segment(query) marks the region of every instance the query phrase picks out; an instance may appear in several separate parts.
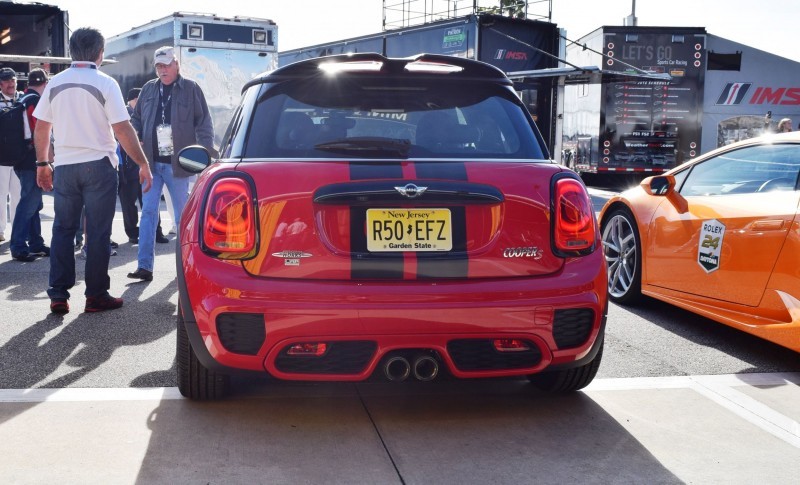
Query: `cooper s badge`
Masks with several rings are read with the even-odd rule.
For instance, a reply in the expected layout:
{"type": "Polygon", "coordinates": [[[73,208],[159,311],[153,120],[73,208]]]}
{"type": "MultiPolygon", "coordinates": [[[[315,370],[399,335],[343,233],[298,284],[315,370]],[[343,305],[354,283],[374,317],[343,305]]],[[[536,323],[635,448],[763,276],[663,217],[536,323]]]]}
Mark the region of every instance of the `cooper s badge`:
{"type": "Polygon", "coordinates": [[[503,257],[507,258],[511,258],[528,257],[538,260],[542,258],[543,252],[540,248],[536,247],[514,247],[504,249],[503,253],[503,257]]]}

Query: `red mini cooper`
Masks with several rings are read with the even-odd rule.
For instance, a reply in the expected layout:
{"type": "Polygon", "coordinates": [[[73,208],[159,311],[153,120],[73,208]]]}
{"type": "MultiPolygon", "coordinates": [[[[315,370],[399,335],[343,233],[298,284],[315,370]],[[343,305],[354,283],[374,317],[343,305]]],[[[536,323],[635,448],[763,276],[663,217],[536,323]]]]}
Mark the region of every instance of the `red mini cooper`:
{"type": "Polygon", "coordinates": [[[596,219],[585,187],[574,173],[548,160],[542,138],[508,78],[500,70],[480,62],[432,54],[399,59],[373,54],[356,54],[313,59],[286,66],[248,82],[215,162],[202,147],[190,147],[180,152],[181,166],[200,175],[181,219],[177,257],[179,288],[177,350],[178,388],[191,399],[217,399],[229,393],[229,375],[236,370],[258,371],[283,380],[336,381],[389,380],[526,376],[543,391],[574,391],[591,383],[600,364],[607,308],[607,277],[596,219]]]}

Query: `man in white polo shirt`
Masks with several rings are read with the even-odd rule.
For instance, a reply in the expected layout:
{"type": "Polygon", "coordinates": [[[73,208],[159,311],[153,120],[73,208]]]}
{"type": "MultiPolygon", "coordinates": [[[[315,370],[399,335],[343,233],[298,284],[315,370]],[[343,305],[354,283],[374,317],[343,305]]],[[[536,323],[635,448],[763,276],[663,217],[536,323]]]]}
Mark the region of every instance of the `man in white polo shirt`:
{"type": "Polygon", "coordinates": [[[108,273],[111,228],[115,210],[118,181],[116,139],[139,167],[139,177],[145,193],[150,188],[152,178],[147,159],[132,127],[118,83],[109,76],[97,70],[103,59],[105,39],[97,29],[81,27],[70,36],[70,51],[73,61],[70,67],[50,80],[33,114],[38,120],[34,131],[34,140],[37,153],[37,183],[44,191],[54,191],[55,215],[51,245],[49,286],[50,308],[53,313],[62,314],[69,311],[69,291],[75,284],[74,238],[79,226],[82,206],[86,213],[85,234],[88,250],[85,266],[86,298],[85,312],[97,312],[122,307],[123,299],[109,296],[110,280],[108,273]],[[51,130],[54,138],[54,162],[51,166],[48,162],[51,130]]]}

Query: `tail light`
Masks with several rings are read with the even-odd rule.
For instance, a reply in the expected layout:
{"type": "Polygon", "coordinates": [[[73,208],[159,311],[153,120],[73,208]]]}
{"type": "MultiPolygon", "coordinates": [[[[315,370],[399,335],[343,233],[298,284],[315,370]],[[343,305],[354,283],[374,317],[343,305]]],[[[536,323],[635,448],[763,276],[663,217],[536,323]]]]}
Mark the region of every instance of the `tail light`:
{"type": "Polygon", "coordinates": [[[554,252],[562,257],[588,255],[595,249],[597,232],[596,221],[589,196],[584,186],[580,181],[570,177],[561,177],[554,180],[553,193],[553,201],[554,213],[553,232],[554,252]]]}
{"type": "Polygon", "coordinates": [[[252,252],[255,247],[256,235],[255,218],[252,194],[249,184],[243,179],[230,177],[217,180],[212,186],[207,199],[203,220],[203,243],[207,249],[219,253],[218,257],[237,259],[243,255],[252,252]]]}

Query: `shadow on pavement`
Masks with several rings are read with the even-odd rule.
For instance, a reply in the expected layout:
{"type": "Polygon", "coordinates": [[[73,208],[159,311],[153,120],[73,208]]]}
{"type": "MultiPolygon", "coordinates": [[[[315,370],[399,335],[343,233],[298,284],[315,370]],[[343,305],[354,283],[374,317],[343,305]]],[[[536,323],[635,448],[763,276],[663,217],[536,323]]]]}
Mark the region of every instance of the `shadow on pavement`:
{"type": "Polygon", "coordinates": [[[504,380],[496,382],[485,381],[389,384],[306,384],[274,382],[252,385],[248,395],[222,402],[200,403],[183,400],[162,401],[149,417],[150,440],[136,483],[220,482],[253,483],[598,483],[619,482],[676,483],[681,482],[593,400],[581,392],[559,397],[539,394],[519,381],[504,380]]]}

